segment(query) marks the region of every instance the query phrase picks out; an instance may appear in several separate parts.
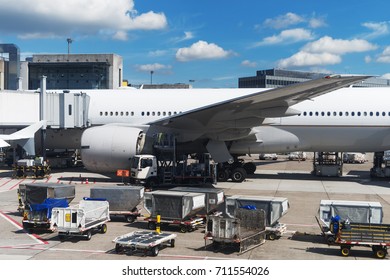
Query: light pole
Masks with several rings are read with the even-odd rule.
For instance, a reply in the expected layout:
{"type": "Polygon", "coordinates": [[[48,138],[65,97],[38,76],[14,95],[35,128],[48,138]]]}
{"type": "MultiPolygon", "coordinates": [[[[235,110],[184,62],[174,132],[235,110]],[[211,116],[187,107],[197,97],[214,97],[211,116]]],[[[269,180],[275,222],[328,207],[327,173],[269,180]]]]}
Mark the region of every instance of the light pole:
{"type": "Polygon", "coordinates": [[[152,69],[150,72],[151,77],[150,78],[150,83],[152,86],[152,82],[153,80],[152,79],[154,72],[152,69]]]}
{"type": "Polygon", "coordinates": [[[68,56],[70,53],[70,46],[73,41],[71,38],[67,38],[68,48],[68,56]]]}

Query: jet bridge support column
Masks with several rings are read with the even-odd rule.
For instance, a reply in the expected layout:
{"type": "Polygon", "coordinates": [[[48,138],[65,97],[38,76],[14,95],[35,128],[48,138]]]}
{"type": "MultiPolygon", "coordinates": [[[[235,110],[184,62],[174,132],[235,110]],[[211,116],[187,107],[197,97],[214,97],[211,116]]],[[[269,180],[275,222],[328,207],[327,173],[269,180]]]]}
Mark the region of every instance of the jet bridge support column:
{"type": "MultiPolygon", "coordinates": [[[[47,100],[46,89],[46,76],[42,76],[41,78],[41,82],[40,87],[41,88],[40,93],[40,121],[45,120],[47,120],[46,109],[47,100]]],[[[47,125],[45,124],[44,124],[41,129],[41,151],[44,162],[46,159],[46,129],[47,125]]]]}
{"type": "Polygon", "coordinates": [[[342,153],[338,152],[316,152],[315,154],[314,152],[313,169],[313,174],[317,176],[342,177],[342,170],[343,164],[342,157],[342,153]]]}

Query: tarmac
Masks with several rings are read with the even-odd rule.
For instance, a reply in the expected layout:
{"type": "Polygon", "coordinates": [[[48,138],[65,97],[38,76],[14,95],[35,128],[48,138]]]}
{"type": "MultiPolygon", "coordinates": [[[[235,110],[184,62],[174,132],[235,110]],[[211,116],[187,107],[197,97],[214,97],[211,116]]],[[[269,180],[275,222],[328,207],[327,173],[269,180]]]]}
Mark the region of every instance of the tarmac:
{"type": "MultiPolygon", "coordinates": [[[[163,228],[163,232],[171,232],[177,234],[175,247],[164,247],[156,257],[146,257],[142,254],[117,254],[114,249],[115,245],[112,240],[121,235],[137,230],[147,230],[147,223],[141,215],[136,222],[130,224],[120,217],[114,217],[108,224],[108,230],[105,234],[95,233],[90,241],[75,237],[60,241],[57,233],[41,232],[30,234],[22,229],[22,215],[17,211],[18,205],[17,190],[20,183],[37,182],[50,182],[76,185],[76,197],[71,204],[76,204],[84,197],[89,197],[90,186],[122,182],[122,178],[93,173],[82,168],[55,170],[46,179],[12,179],[12,171],[6,167],[0,168],[0,260],[143,260],[147,259],[160,260],[282,260],[369,260],[374,259],[371,249],[362,247],[352,248],[349,258],[341,256],[339,247],[327,245],[321,235],[320,229],[315,219],[318,214],[320,200],[326,199],[370,201],[377,201],[382,204],[384,213],[383,223],[390,223],[390,179],[370,179],[369,170],[372,166],[372,159],[363,164],[344,164],[343,177],[317,177],[311,174],[312,161],[290,161],[282,157],[277,160],[261,160],[247,157],[257,165],[257,171],[241,183],[224,182],[215,186],[224,189],[225,195],[239,194],[284,197],[288,198],[290,206],[288,213],[279,220],[286,225],[288,230],[281,238],[272,241],[268,240],[262,245],[240,255],[230,248],[222,248],[216,251],[206,246],[204,239],[204,228],[200,228],[192,232],[182,233],[174,226],[163,228]]],[[[142,208],[141,214],[146,214],[142,208]]]]}

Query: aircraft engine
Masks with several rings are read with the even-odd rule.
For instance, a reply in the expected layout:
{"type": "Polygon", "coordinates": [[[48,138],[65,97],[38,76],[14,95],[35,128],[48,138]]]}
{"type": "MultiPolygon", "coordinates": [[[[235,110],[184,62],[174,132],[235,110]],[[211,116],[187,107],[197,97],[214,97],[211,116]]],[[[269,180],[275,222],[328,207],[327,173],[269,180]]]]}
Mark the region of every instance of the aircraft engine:
{"type": "Polygon", "coordinates": [[[93,127],[88,129],[82,134],[81,141],[81,158],[84,165],[88,170],[98,172],[114,172],[119,169],[130,169],[130,163],[129,159],[135,155],[141,153],[145,142],[145,134],[142,130],[138,128],[115,125],[104,125],[106,126],[93,127]]]}

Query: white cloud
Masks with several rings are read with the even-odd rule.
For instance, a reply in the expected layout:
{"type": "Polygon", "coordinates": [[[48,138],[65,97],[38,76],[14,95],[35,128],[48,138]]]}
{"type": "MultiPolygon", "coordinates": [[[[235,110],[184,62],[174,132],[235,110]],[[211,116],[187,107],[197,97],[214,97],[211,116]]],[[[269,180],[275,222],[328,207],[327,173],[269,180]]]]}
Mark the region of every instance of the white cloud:
{"type": "Polygon", "coordinates": [[[113,35],[113,39],[124,41],[126,41],[128,38],[128,36],[126,32],[124,31],[119,31],[117,32],[113,35]]]}
{"type": "Polygon", "coordinates": [[[166,50],[157,50],[155,51],[150,51],[148,54],[148,56],[153,57],[159,57],[164,56],[169,52],[166,50]]]}
{"type": "Polygon", "coordinates": [[[187,48],[180,48],[176,53],[176,58],[178,61],[185,62],[194,60],[215,59],[220,59],[229,57],[232,53],[231,51],[227,51],[215,44],[200,40],[187,48]]]}
{"type": "Polygon", "coordinates": [[[13,1],[5,0],[0,0],[0,30],[6,33],[16,33],[22,38],[52,37],[55,36],[68,36],[73,33],[82,34],[98,34],[101,32],[111,34],[118,39],[126,39],[125,32],[132,30],[147,30],[162,29],[167,26],[167,20],[164,14],[151,11],[144,13],[140,13],[135,9],[133,0],[85,0],[81,1],[77,0],[42,0],[38,1],[24,0],[13,1]]]}
{"type": "Polygon", "coordinates": [[[249,60],[245,60],[241,62],[241,66],[248,67],[253,67],[253,68],[257,67],[257,63],[255,62],[253,62],[249,60]]]}
{"type": "Polygon", "coordinates": [[[255,47],[267,45],[284,44],[293,43],[303,41],[308,41],[313,39],[314,37],[313,33],[311,31],[301,28],[298,28],[294,29],[290,29],[280,32],[280,34],[264,38],[262,41],[255,44],[255,47]]]}
{"type": "Polygon", "coordinates": [[[278,63],[279,67],[284,68],[293,67],[316,66],[332,65],[341,63],[342,59],[342,55],[349,53],[364,52],[377,49],[376,45],[372,44],[365,40],[357,39],[350,40],[334,39],[328,36],[325,36],[313,42],[307,43],[299,52],[288,58],[280,60],[278,63]]]}
{"type": "Polygon", "coordinates": [[[387,46],[381,54],[380,54],[376,60],[377,62],[384,63],[390,63],[390,46],[388,46],[388,48],[387,46]]]}
{"type": "Polygon", "coordinates": [[[311,28],[319,28],[327,25],[326,22],[325,17],[323,16],[319,17],[313,17],[308,20],[309,26],[311,28]]]}
{"type": "Polygon", "coordinates": [[[136,66],[137,71],[144,72],[157,71],[164,70],[168,70],[172,69],[172,66],[170,65],[165,65],[157,63],[153,63],[155,64],[151,64],[137,65],[136,66]]]}
{"type": "Polygon", "coordinates": [[[365,38],[370,39],[382,36],[389,34],[390,30],[389,29],[389,22],[367,22],[362,24],[362,26],[363,26],[373,31],[369,34],[365,36],[365,38]]]}
{"type": "Polygon", "coordinates": [[[265,20],[264,23],[265,26],[270,27],[276,29],[282,29],[292,25],[295,25],[304,22],[305,20],[304,18],[294,13],[289,12],[284,15],[281,15],[275,18],[270,18],[265,20]]]}
{"type": "Polygon", "coordinates": [[[328,53],[312,53],[301,51],[286,59],[283,59],[278,62],[278,67],[283,68],[287,68],[293,66],[297,67],[310,66],[317,66],[330,65],[337,64],[341,62],[341,58],[339,55],[328,53]]]}
{"type": "Polygon", "coordinates": [[[377,49],[376,45],[372,44],[365,40],[359,39],[346,40],[340,39],[334,39],[328,36],[325,36],[316,41],[309,43],[304,46],[302,50],[306,52],[315,53],[329,53],[342,55],[342,54],[358,52],[363,52],[377,49]]]}

